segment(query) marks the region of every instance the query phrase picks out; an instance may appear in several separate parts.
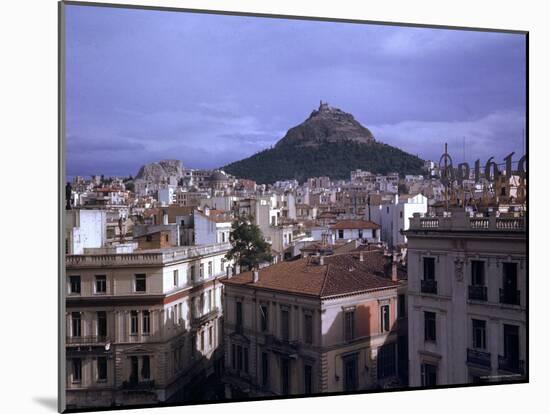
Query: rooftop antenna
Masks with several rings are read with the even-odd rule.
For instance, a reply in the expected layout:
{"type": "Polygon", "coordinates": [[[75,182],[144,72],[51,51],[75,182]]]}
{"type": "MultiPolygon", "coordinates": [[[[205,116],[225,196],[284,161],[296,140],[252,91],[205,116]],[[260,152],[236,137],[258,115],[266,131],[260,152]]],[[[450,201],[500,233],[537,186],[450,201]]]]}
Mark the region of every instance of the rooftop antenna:
{"type": "Polygon", "coordinates": [[[465,142],[465,138],[463,135],[463,162],[466,162],[465,148],[466,148],[465,142]]]}

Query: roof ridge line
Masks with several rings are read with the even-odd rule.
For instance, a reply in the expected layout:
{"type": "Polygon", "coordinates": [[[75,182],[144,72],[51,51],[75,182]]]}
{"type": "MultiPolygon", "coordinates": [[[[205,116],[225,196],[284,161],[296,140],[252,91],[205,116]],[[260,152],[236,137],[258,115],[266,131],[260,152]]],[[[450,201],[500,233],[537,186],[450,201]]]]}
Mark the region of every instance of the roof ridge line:
{"type": "Polygon", "coordinates": [[[319,294],[321,298],[323,295],[323,293],[325,289],[328,277],[329,271],[329,269],[331,265],[330,263],[327,263],[327,268],[325,272],[324,277],[323,283],[319,294]]]}

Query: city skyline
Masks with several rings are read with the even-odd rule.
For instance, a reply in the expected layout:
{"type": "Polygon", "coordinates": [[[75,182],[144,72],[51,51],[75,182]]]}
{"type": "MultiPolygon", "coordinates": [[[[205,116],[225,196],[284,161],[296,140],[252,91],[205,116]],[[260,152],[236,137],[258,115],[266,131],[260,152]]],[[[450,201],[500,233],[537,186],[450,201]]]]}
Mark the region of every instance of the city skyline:
{"type": "Polygon", "coordinates": [[[67,175],[135,175],[142,164],[168,158],[182,160],[184,166],[192,168],[217,168],[272,146],[292,127],[303,121],[321,100],[352,114],[380,141],[400,148],[424,159],[439,159],[445,141],[457,161],[462,161],[464,141],[466,159],[470,162],[478,158],[483,162],[493,155],[499,161],[511,151],[523,156],[523,132],[525,128],[525,36],[516,34],[309,21],[78,6],[67,6],[67,175]]]}

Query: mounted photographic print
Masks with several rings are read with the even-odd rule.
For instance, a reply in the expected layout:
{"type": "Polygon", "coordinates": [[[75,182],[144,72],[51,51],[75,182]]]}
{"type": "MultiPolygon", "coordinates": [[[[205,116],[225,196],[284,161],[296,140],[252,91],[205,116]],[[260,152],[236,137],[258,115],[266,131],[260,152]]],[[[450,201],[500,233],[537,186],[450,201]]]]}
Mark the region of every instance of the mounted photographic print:
{"type": "Polygon", "coordinates": [[[68,412],[224,402],[528,382],[527,115],[528,32],[191,10],[60,2],[60,350],[60,410],[68,412]]]}

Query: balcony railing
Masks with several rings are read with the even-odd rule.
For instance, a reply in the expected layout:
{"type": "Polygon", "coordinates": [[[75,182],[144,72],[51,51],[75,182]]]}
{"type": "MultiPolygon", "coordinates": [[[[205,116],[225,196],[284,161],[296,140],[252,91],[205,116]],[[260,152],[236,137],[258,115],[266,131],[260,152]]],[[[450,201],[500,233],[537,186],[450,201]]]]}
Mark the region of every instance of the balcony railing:
{"type": "Polygon", "coordinates": [[[67,267],[86,267],[109,266],[125,266],[148,265],[160,265],[178,260],[190,259],[208,254],[223,253],[231,248],[231,244],[229,242],[207,245],[172,248],[156,252],[139,252],[120,254],[98,254],[76,255],[69,255],[65,257],[67,267]]]}
{"type": "Polygon", "coordinates": [[[505,304],[516,305],[520,305],[520,292],[521,291],[517,290],[499,289],[500,295],[500,303],[505,304]]]}
{"type": "Polygon", "coordinates": [[[84,345],[95,344],[100,344],[104,343],[109,342],[109,338],[106,336],[100,336],[94,335],[96,336],[70,336],[66,337],[66,345],[79,345],[86,344],[84,345]]]}
{"type": "Polygon", "coordinates": [[[193,314],[192,317],[191,324],[192,328],[196,328],[216,318],[219,314],[219,307],[218,309],[217,307],[206,313],[201,315],[199,314],[193,314]]]}
{"type": "Polygon", "coordinates": [[[513,359],[509,357],[498,355],[498,366],[499,370],[506,371],[523,375],[524,373],[524,361],[517,359],[513,359]]]}
{"type": "Polygon", "coordinates": [[[125,381],[121,384],[123,389],[134,390],[149,390],[154,388],[155,386],[155,382],[154,380],[150,380],[136,381],[131,380],[129,381],[125,381]]]}
{"type": "Polygon", "coordinates": [[[480,231],[487,232],[492,231],[521,233],[526,231],[525,217],[520,215],[508,217],[504,216],[497,217],[493,214],[487,217],[472,217],[464,212],[460,214],[453,213],[452,215],[448,213],[443,216],[423,216],[419,213],[415,213],[410,222],[409,230],[436,231],[480,231]]]}
{"type": "Polygon", "coordinates": [[[274,352],[288,356],[292,356],[297,354],[300,348],[300,342],[296,341],[283,340],[271,334],[267,334],[265,337],[265,343],[266,347],[270,349],[274,352]]]}
{"type": "Polygon", "coordinates": [[[437,294],[437,281],[433,280],[421,280],[421,293],[437,294]]]}
{"type": "Polygon", "coordinates": [[[487,301],[487,286],[471,285],[469,286],[468,287],[468,296],[470,300],[485,301],[487,301]]]}
{"type": "Polygon", "coordinates": [[[489,368],[491,367],[491,354],[487,352],[482,351],[468,348],[467,351],[467,362],[473,364],[489,368]]]}

